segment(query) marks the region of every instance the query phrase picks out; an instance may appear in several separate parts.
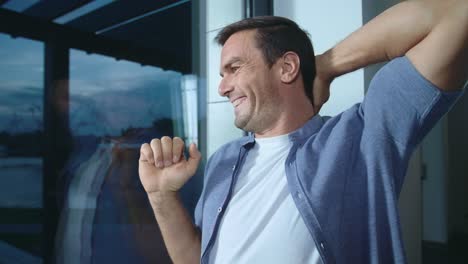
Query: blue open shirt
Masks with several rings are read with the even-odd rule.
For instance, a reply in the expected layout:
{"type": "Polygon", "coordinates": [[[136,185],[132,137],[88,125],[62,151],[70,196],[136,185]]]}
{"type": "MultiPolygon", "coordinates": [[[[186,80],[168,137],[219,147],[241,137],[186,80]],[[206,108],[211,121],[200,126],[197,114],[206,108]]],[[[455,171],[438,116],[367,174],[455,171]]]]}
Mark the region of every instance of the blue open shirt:
{"type": "MultiPolygon", "coordinates": [[[[375,75],[363,102],[332,118],[325,118],[317,115],[308,121],[304,126],[290,134],[289,138],[293,144],[285,164],[288,186],[296,206],[313,238],[324,263],[406,263],[401,237],[397,202],[411,153],[440,118],[449,110],[461,93],[457,92],[446,93],[441,91],[422,76],[406,57],[399,57],[391,61],[375,75]]],[[[228,204],[236,177],[243,163],[247,153],[255,143],[255,138],[251,135],[223,145],[210,159],[205,168],[204,188],[195,211],[195,224],[200,228],[202,236],[202,247],[201,263],[209,263],[209,252],[214,242],[221,218],[228,204]]]]}

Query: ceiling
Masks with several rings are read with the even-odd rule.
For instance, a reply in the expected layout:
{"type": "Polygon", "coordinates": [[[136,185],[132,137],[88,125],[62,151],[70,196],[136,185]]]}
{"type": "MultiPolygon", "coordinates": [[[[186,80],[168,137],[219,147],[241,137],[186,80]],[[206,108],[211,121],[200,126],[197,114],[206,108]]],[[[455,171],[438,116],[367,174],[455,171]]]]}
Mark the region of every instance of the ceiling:
{"type": "Polygon", "coordinates": [[[121,59],[125,59],[147,65],[151,65],[183,72],[191,72],[192,44],[192,2],[188,0],[159,0],[155,1],[141,0],[98,0],[94,1],[84,0],[50,0],[46,1],[30,0],[0,0],[0,31],[15,36],[25,37],[45,41],[59,41],[68,47],[81,49],[91,53],[98,53],[121,59]]]}

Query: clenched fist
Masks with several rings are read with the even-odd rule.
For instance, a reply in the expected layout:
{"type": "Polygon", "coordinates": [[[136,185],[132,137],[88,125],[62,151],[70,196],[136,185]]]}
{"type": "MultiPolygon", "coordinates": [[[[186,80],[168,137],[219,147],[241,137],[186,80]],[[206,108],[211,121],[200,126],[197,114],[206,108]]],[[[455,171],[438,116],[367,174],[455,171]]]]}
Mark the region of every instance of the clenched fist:
{"type": "Polygon", "coordinates": [[[184,143],[181,138],[175,137],[172,139],[166,136],[159,139],[153,139],[150,144],[146,143],[141,146],[139,164],[139,173],[140,179],[145,189],[148,194],[170,192],[177,192],[195,173],[201,158],[201,154],[193,142],[189,148],[189,159],[184,158],[184,143]]]}

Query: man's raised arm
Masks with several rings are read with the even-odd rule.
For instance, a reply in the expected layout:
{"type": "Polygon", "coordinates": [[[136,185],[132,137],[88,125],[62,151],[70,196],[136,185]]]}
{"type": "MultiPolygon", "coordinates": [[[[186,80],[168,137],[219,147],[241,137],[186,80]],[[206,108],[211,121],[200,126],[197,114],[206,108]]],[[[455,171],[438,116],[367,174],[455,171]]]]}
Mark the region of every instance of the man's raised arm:
{"type": "Polygon", "coordinates": [[[366,66],[372,64],[392,59],[406,54],[409,59],[423,76],[442,90],[448,91],[462,88],[467,79],[468,73],[468,0],[415,0],[400,3],[390,8],[353,33],[334,47],[323,54],[317,57],[317,76],[314,86],[314,105],[319,108],[328,98],[328,84],[336,77],[366,66]]]}
{"type": "Polygon", "coordinates": [[[164,240],[166,247],[171,258],[174,263],[199,263],[201,252],[200,248],[201,242],[201,235],[199,231],[192,222],[188,213],[182,204],[178,195],[179,189],[194,175],[200,161],[201,155],[194,144],[191,144],[189,150],[190,157],[186,160],[183,154],[184,142],[179,138],[172,139],[168,137],[164,137],[160,139],[153,139],[150,144],[146,143],[142,145],[139,163],[139,173],[140,179],[146,191],[164,240]]]}

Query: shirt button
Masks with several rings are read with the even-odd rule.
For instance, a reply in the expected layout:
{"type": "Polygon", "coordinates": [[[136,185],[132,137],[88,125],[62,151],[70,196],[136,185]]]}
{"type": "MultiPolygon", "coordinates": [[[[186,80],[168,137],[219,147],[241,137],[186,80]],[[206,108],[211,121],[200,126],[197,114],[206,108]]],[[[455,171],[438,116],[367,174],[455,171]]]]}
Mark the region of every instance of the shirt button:
{"type": "Polygon", "coordinates": [[[218,211],[219,214],[222,210],[222,207],[219,207],[217,211],[218,211]]]}
{"type": "Polygon", "coordinates": [[[235,170],[236,166],[234,164],[232,167],[233,172],[235,170]]]}
{"type": "Polygon", "coordinates": [[[322,249],[323,251],[324,249],[324,245],[322,241],[320,244],[320,245],[322,249]]]}

